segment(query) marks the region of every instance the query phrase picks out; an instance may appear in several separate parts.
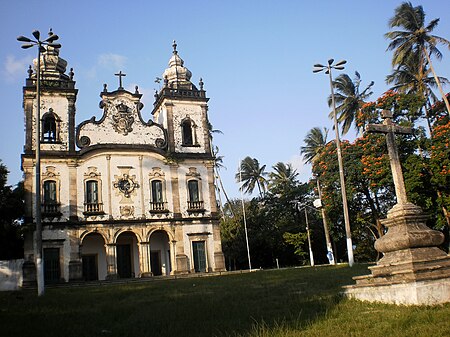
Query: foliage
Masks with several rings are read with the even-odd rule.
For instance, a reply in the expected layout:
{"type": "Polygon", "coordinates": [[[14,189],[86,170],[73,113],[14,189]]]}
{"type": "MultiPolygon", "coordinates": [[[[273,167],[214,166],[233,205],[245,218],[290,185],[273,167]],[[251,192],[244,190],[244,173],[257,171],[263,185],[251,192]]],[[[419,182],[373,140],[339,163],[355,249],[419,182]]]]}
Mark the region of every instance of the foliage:
{"type": "Polygon", "coordinates": [[[6,185],[8,172],[7,167],[0,162],[0,242],[0,260],[14,259],[23,257],[23,242],[20,224],[20,220],[24,214],[23,194],[24,195],[23,183],[21,183],[14,189],[10,186],[6,185]]]}
{"type": "Polygon", "coordinates": [[[292,233],[286,232],[283,234],[283,238],[287,244],[293,245],[295,249],[294,253],[302,258],[303,258],[307,257],[307,253],[303,248],[307,239],[307,233],[292,233]]]}
{"type": "Polygon", "coordinates": [[[305,146],[300,147],[300,151],[303,156],[305,163],[312,163],[316,161],[325,145],[327,141],[328,128],[323,128],[323,130],[318,127],[314,127],[309,131],[304,140],[305,146]]]}
{"type": "Polygon", "coordinates": [[[438,212],[437,225],[440,228],[446,226],[450,223],[448,212],[450,208],[450,121],[448,117],[443,117],[438,120],[434,127],[432,135],[432,140],[430,164],[430,170],[432,174],[431,181],[432,185],[435,186],[438,196],[437,201],[438,207],[444,211],[442,212],[438,212]]]}
{"type": "Polygon", "coordinates": [[[266,190],[267,181],[265,177],[267,174],[265,171],[266,164],[261,166],[256,158],[252,158],[248,156],[240,162],[239,172],[236,173],[235,178],[237,182],[242,182],[242,185],[240,189],[246,193],[251,194],[256,186],[257,187],[261,198],[266,190]]]}
{"type": "MultiPolygon", "coordinates": [[[[372,93],[371,88],[374,84],[373,80],[363,91],[360,92],[361,77],[359,73],[355,71],[355,77],[353,80],[346,74],[339,75],[333,82],[336,110],[338,122],[342,124],[342,133],[343,135],[347,133],[352,125],[358,112],[365,102],[365,101],[372,93]]],[[[331,108],[332,102],[331,95],[328,99],[328,104],[331,108]]],[[[332,111],[330,114],[330,118],[334,118],[332,111]]],[[[359,130],[357,123],[355,128],[359,130]]]]}

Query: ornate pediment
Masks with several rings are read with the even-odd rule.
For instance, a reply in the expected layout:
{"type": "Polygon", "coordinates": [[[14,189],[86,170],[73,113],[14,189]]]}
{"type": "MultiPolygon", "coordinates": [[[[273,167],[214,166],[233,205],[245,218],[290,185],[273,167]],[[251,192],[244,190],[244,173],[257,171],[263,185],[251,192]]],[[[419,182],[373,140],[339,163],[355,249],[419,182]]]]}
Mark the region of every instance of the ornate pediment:
{"type": "Polygon", "coordinates": [[[141,95],[137,93],[133,94],[124,90],[119,90],[111,93],[104,91],[101,96],[100,108],[103,109],[103,116],[98,122],[94,116],[89,120],[82,122],[77,129],[77,145],[81,148],[107,144],[135,145],[145,145],[153,147],[156,149],[164,149],[167,145],[167,139],[166,132],[162,126],[152,121],[143,122],[140,111],[144,107],[140,100],[141,95]]]}

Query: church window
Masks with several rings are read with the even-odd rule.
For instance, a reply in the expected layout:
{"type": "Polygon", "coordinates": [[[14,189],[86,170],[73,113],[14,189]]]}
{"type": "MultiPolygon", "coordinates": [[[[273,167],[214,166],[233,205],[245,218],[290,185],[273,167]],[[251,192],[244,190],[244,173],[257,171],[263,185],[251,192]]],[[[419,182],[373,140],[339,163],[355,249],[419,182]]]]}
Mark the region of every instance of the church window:
{"type": "Polygon", "coordinates": [[[43,184],[43,199],[42,208],[43,206],[42,212],[45,214],[49,214],[58,213],[59,211],[59,204],[57,198],[57,182],[54,180],[46,180],[43,184]]]}
{"type": "Polygon", "coordinates": [[[159,180],[152,180],[151,183],[151,211],[162,211],[166,210],[166,204],[164,201],[164,186],[163,181],[159,180]]]}
{"type": "Polygon", "coordinates": [[[188,210],[199,210],[203,209],[203,201],[200,201],[200,195],[199,184],[198,180],[189,180],[188,183],[188,198],[189,196],[188,205],[188,210]]]}
{"type": "Polygon", "coordinates": [[[190,146],[194,145],[193,139],[194,141],[193,134],[192,123],[190,119],[189,118],[185,120],[184,120],[181,125],[182,129],[182,145],[186,146],[190,146]]]}
{"type": "Polygon", "coordinates": [[[50,204],[55,203],[57,202],[56,195],[56,181],[52,180],[46,180],[43,185],[44,191],[44,204],[50,204]]]}
{"type": "Polygon", "coordinates": [[[102,203],[100,202],[99,187],[99,182],[96,180],[87,180],[85,183],[85,213],[101,213],[103,209],[102,208],[102,203]]]}

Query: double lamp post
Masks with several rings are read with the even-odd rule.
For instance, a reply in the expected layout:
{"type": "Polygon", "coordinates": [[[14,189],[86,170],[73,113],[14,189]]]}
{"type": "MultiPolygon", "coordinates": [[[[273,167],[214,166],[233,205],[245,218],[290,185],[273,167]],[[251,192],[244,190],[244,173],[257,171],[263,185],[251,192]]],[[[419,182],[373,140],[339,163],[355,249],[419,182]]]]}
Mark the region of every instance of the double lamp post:
{"type": "Polygon", "coordinates": [[[323,71],[329,75],[329,79],[331,92],[334,126],[336,141],[337,152],[339,167],[339,173],[343,207],[346,236],[347,249],[348,255],[348,262],[350,267],[354,265],[353,248],[351,234],[346,192],[341,149],[341,145],[338,126],[336,110],[335,99],[333,84],[332,73],[332,69],[339,70],[343,70],[346,63],[345,59],[334,64],[333,65],[334,59],[329,59],[326,65],[319,64],[315,64],[314,67],[313,72],[316,73],[323,71]]]}
{"type": "Polygon", "coordinates": [[[36,93],[37,107],[35,113],[35,222],[36,226],[35,241],[35,256],[36,274],[38,294],[40,296],[44,294],[44,273],[42,247],[42,233],[41,210],[41,187],[40,156],[41,124],[40,111],[40,97],[41,63],[41,53],[46,51],[46,45],[55,48],[61,48],[60,44],[53,42],[59,39],[58,35],[50,34],[48,38],[44,40],[40,40],[40,32],[35,29],[32,33],[34,40],[21,35],[16,39],[24,44],[20,47],[27,49],[37,45],[38,53],[36,75],[36,93]]]}

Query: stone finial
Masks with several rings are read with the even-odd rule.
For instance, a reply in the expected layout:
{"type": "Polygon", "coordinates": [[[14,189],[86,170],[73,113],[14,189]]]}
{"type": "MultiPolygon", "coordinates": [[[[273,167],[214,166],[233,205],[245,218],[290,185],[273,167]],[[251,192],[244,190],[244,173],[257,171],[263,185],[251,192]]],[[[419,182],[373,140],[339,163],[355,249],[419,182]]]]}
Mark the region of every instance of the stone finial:
{"type": "Polygon", "coordinates": [[[30,80],[33,73],[33,70],[31,65],[29,65],[29,67],[27,71],[28,75],[28,77],[30,80]]]}
{"type": "Polygon", "coordinates": [[[70,80],[73,80],[74,75],[73,68],[70,68],[69,76],[70,80]]]}
{"type": "Polygon", "coordinates": [[[201,77],[199,81],[199,86],[200,90],[203,90],[204,83],[201,77]]]}
{"type": "Polygon", "coordinates": [[[107,92],[107,84],[105,84],[107,83],[103,84],[103,92],[107,92]]]}
{"type": "Polygon", "coordinates": [[[139,94],[139,89],[137,85],[135,87],[135,94],[139,94]]]}
{"type": "Polygon", "coordinates": [[[177,47],[177,45],[176,40],[173,40],[173,46],[172,44],[173,50],[173,54],[177,55],[176,54],[178,53],[176,49],[177,47]]]}

